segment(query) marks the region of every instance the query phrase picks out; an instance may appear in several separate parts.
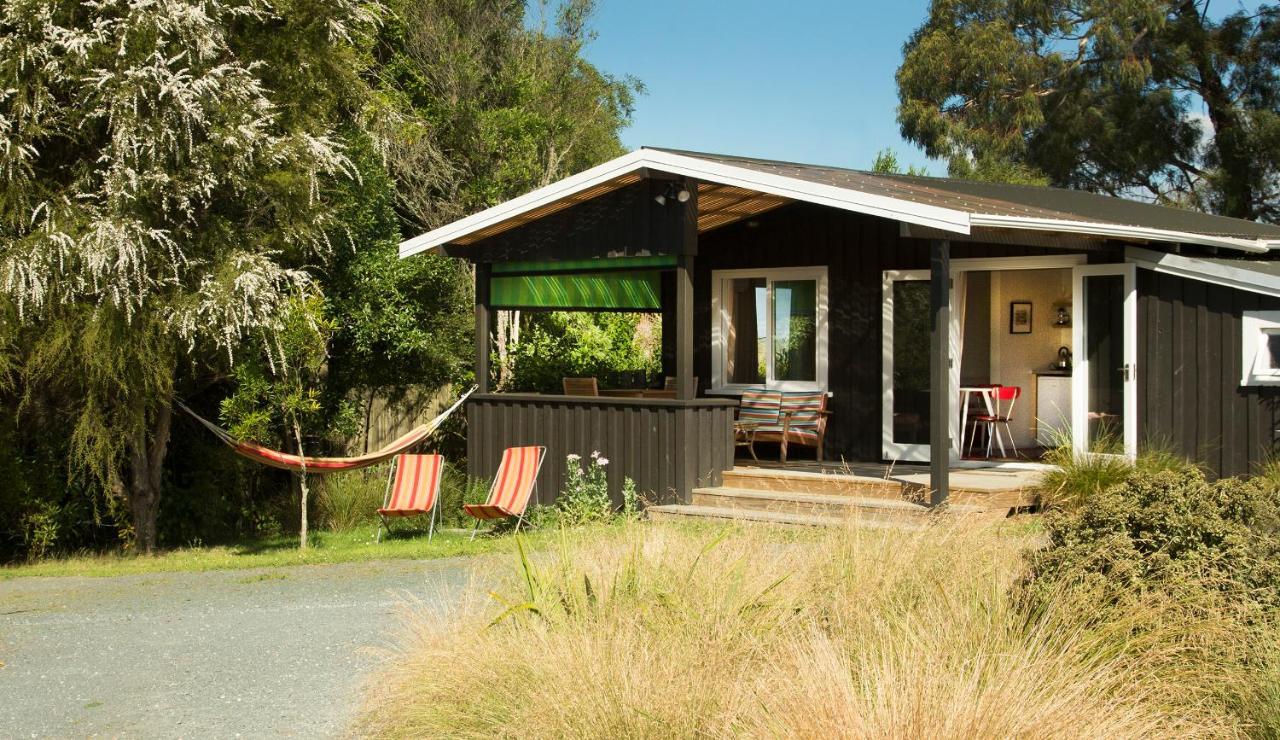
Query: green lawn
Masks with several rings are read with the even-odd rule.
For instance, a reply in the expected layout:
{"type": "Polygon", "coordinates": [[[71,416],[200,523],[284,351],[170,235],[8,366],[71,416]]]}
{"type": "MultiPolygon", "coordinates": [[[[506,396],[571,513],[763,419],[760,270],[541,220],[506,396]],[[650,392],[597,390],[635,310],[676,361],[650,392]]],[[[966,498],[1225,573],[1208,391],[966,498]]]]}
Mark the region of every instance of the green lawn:
{"type": "MultiPolygon", "coordinates": [[[[516,550],[515,538],[509,535],[478,535],[474,541],[469,541],[470,533],[457,530],[438,531],[429,543],[425,532],[409,532],[383,537],[381,544],[373,541],[376,526],[370,525],[349,532],[337,533],[324,531],[312,533],[311,546],[305,551],[299,550],[296,535],[273,536],[225,546],[192,547],[165,551],[149,556],[116,553],[69,556],[27,564],[0,567],[0,579],[39,576],[108,576],[173,571],[197,571],[337,563],[386,559],[427,559],[516,550]]],[[[547,531],[533,531],[525,537],[526,543],[537,544],[548,536],[547,531]]]]}

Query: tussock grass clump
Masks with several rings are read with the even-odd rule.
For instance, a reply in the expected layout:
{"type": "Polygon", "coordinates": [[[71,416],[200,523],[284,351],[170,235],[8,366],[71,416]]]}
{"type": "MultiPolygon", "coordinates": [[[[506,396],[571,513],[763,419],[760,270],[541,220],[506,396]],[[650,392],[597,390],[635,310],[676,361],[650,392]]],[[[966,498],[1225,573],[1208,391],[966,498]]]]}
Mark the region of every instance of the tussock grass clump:
{"type": "Polygon", "coordinates": [[[1043,461],[1055,467],[1043,473],[1039,485],[1040,501],[1043,508],[1073,511],[1086,507],[1100,494],[1110,488],[1123,483],[1135,474],[1151,474],[1167,471],[1189,474],[1202,470],[1198,463],[1172,451],[1168,445],[1158,440],[1148,440],[1133,461],[1120,454],[1096,454],[1122,452],[1123,448],[1116,439],[1105,438],[1097,443],[1092,453],[1082,453],[1075,450],[1069,434],[1058,434],[1054,440],[1055,446],[1046,452],[1043,461]]]}
{"type": "Polygon", "coordinates": [[[646,523],[565,532],[558,547],[533,560],[526,556],[493,601],[441,620],[426,614],[410,617],[405,641],[370,688],[368,711],[355,727],[375,735],[479,737],[650,736],[893,736],[897,737],[1231,735],[1240,729],[1210,687],[1235,677],[1230,660],[1215,661],[1196,648],[1223,635],[1212,617],[1153,600],[1112,613],[1084,595],[1066,591],[1048,602],[1017,597],[1028,540],[976,523],[956,522],[918,532],[850,527],[840,531],[792,534],[769,529],[718,529],[646,523]]]}

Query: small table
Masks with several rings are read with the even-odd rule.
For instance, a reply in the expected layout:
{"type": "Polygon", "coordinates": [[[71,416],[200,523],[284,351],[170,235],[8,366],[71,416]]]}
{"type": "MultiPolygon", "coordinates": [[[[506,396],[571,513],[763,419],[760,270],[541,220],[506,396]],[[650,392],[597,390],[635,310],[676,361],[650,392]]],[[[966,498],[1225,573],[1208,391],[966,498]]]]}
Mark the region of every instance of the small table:
{"type": "Polygon", "coordinates": [[[754,461],[759,459],[754,451],[754,438],[757,431],[762,425],[760,422],[744,422],[734,420],[734,448],[746,446],[754,461]]]}
{"type": "MultiPolygon", "coordinates": [[[[964,447],[970,398],[975,393],[980,394],[989,415],[995,415],[994,398],[995,386],[961,386],[959,389],[960,393],[961,433],[960,445],[962,458],[965,451],[964,447]]],[[[1005,453],[1002,439],[997,434],[997,439],[999,443],[1002,457],[1005,453]]]]}

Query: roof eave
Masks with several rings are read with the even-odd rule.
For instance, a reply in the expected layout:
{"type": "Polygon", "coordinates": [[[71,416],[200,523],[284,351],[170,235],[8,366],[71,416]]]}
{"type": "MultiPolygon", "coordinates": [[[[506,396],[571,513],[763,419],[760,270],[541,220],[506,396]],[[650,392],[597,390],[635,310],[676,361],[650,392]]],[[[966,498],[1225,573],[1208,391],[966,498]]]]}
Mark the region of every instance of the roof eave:
{"type": "Polygon", "coordinates": [[[907,201],[758,171],[659,150],[641,149],[519,197],[402,242],[398,247],[401,258],[421,252],[435,250],[451,242],[613,179],[647,168],[783,197],[939,229],[953,233],[968,234],[970,229],[969,213],[963,211],[907,201]]]}
{"type": "Polygon", "coordinates": [[[1081,234],[1139,241],[1150,241],[1191,244],[1231,249],[1251,253],[1266,253],[1280,246],[1280,241],[1209,235],[1182,231],[1096,222],[982,214],[973,214],[970,218],[972,227],[1011,228],[1081,234]]]}

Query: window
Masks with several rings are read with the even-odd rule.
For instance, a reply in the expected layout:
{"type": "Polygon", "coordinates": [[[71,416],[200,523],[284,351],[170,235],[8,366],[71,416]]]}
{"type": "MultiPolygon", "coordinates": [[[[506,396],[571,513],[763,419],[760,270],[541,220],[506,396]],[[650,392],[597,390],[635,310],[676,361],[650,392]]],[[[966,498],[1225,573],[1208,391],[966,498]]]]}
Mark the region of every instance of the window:
{"type": "Polygon", "coordinates": [[[1242,377],[1241,384],[1246,386],[1269,385],[1280,385],[1280,311],[1245,311],[1242,318],[1242,377]]]}
{"type": "Polygon", "coordinates": [[[826,389],[827,279],[826,267],[717,271],[713,273],[713,369],[717,387],[731,389],[762,385],[781,388],[826,389]]]}

